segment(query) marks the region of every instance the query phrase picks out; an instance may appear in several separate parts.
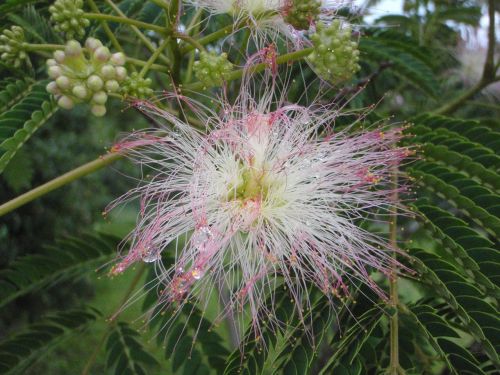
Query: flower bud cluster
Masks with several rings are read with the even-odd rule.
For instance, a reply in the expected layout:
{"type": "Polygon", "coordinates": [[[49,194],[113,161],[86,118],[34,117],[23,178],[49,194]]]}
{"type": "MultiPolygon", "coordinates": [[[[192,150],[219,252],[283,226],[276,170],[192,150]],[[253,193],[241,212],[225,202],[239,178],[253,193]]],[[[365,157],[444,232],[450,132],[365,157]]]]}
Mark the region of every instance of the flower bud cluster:
{"type": "Polygon", "coordinates": [[[319,76],[328,81],[333,83],[337,83],[348,80],[361,68],[358,64],[359,56],[358,43],[352,40],[351,36],[352,32],[350,27],[343,27],[339,20],[334,20],[330,26],[326,26],[320,23],[317,24],[316,33],[311,36],[314,50],[308,58],[314,69],[319,76]]]}
{"type": "Polygon", "coordinates": [[[106,112],[106,105],[108,94],[120,91],[120,85],[127,77],[127,71],[123,66],[125,62],[125,56],[122,52],[112,54],[98,39],[88,38],[83,48],[76,40],[68,41],[64,51],[60,50],[55,51],[52,59],[47,60],[48,75],[54,80],[47,85],[47,91],[56,96],[59,106],[65,109],[71,109],[77,103],[90,102],[92,113],[96,116],[103,116],[106,112]]]}
{"type": "Polygon", "coordinates": [[[53,5],[49,7],[49,11],[51,14],[51,20],[54,24],[54,29],[58,32],[64,33],[67,39],[70,40],[76,38],[82,38],[85,34],[85,28],[90,25],[90,21],[84,17],[83,4],[83,0],[56,0],[53,5]]]}
{"type": "Polygon", "coordinates": [[[205,85],[208,86],[217,86],[222,84],[227,74],[231,72],[234,66],[228,61],[226,53],[217,54],[214,52],[200,52],[200,60],[195,62],[194,67],[194,71],[197,79],[205,85]]]}
{"type": "Polygon", "coordinates": [[[0,36],[0,55],[1,61],[7,65],[12,66],[16,68],[20,67],[23,61],[27,61],[28,57],[27,53],[24,49],[23,44],[25,41],[24,36],[24,32],[22,28],[18,26],[13,26],[9,29],[5,29],[0,36]]]}
{"type": "Polygon", "coordinates": [[[301,30],[305,30],[309,29],[310,25],[317,20],[320,13],[321,4],[321,0],[289,0],[287,5],[284,11],[284,19],[287,23],[291,25],[296,29],[301,30]]]}
{"type": "Polygon", "coordinates": [[[144,78],[140,76],[137,72],[132,72],[130,76],[126,78],[121,87],[121,92],[124,96],[128,96],[135,97],[141,99],[149,97],[153,94],[153,90],[150,87],[153,81],[149,78],[144,78]]]}

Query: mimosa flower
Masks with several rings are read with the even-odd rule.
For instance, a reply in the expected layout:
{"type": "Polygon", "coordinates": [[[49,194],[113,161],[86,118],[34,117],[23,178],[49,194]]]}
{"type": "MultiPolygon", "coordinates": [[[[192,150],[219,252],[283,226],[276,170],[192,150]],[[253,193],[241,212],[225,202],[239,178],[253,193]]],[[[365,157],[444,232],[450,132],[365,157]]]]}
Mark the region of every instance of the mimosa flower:
{"type": "Polygon", "coordinates": [[[338,130],[334,126],[340,110],[315,104],[308,107],[286,104],[273,84],[258,98],[254,98],[246,83],[235,104],[231,105],[223,99],[216,103],[221,110],[217,113],[190,99],[174,94],[166,98],[183,101],[207,127],[204,132],[150,102],[140,100],[135,104],[149,115],[171,127],[135,133],[116,145],[113,151],[126,153],[155,175],[124,197],[140,196],[141,209],[136,228],[130,236],[130,250],[111,271],[119,274],[136,261],[157,262],[162,289],[159,302],[169,305],[206,298],[215,290],[228,290],[230,296],[227,311],[240,308],[250,313],[255,330],[259,329],[259,316],[278,285],[286,285],[298,306],[302,307],[311,283],[332,298],[347,295],[350,282],[359,281],[367,284],[383,298],[385,293],[369,276],[375,271],[389,276],[395,262],[391,257],[392,249],[384,239],[358,226],[360,221],[389,213],[395,205],[391,183],[391,172],[409,153],[408,149],[395,146],[402,136],[400,129],[353,132],[350,127],[338,130]],[[175,244],[175,264],[169,269],[162,268],[161,255],[168,245],[175,244]]]}
{"type": "Polygon", "coordinates": [[[329,22],[336,13],[336,9],[343,3],[342,1],[322,0],[188,0],[187,2],[198,8],[204,9],[211,14],[228,14],[234,17],[236,25],[241,21],[250,28],[254,40],[259,48],[272,42],[281,37],[290,42],[297,48],[304,44],[302,32],[308,30],[320,20],[329,22]]]}

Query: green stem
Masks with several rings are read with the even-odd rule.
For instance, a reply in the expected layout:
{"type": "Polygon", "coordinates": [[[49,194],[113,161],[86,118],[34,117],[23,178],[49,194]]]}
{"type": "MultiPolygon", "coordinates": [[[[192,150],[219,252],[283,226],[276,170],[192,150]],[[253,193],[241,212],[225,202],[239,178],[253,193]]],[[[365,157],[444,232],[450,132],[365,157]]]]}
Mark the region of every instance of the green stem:
{"type": "Polygon", "coordinates": [[[32,52],[39,51],[47,51],[64,50],[65,46],[64,45],[52,44],[37,44],[23,43],[23,48],[28,51],[34,51],[32,52]]]}
{"type": "MultiPolygon", "coordinates": [[[[106,34],[116,50],[120,52],[124,52],[123,48],[114,34],[111,30],[109,26],[106,21],[102,20],[101,19],[100,23],[106,34]]],[[[100,12],[97,6],[93,0],[88,0],[88,2],[91,8],[96,14],[100,14],[100,12]]]]}
{"type": "Polygon", "coordinates": [[[115,324],[118,317],[121,313],[121,309],[128,300],[138,284],[142,277],[146,268],[145,264],[141,262],[134,278],[128,288],[117,310],[110,317],[107,321],[108,325],[103,335],[95,347],[90,357],[82,371],[82,375],[89,375],[92,367],[95,362],[100,351],[115,324]]]}
{"type": "Polygon", "coordinates": [[[174,32],[174,37],[178,38],[186,42],[191,45],[195,48],[201,51],[205,51],[205,47],[200,43],[193,38],[186,34],[178,32],[176,32],[175,34],[174,32]]]}
{"type": "MultiPolygon", "coordinates": [[[[136,35],[152,53],[154,53],[156,49],[154,45],[151,42],[136,26],[132,25],[130,25],[130,26],[136,35]]],[[[120,16],[126,18],[125,14],[120,10],[120,8],[115,5],[112,0],[105,0],[106,3],[120,16]]],[[[170,65],[170,62],[168,58],[162,54],[160,54],[159,57],[162,61],[168,65],[170,65]]]]}
{"type": "Polygon", "coordinates": [[[166,30],[160,26],[139,21],[131,19],[126,17],[116,16],[99,13],[84,13],[84,17],[88,19],[100,20],[101,21],[114,22],[126,24],[136,26],[139,28],[141,28],[155,31],[163,34],[166,30]]]}
{"type": "Polygon", "coordinates": [[[144,77],[147,73],[153,64],[159,56],[161,53],[167,46],[170,42],[171,37],[168,37],[164,39],[162,43],[151,56],[144,66],[142,68],[139,74],[139,77],[144,77]]]}
{"type": "Polygon", "coordinates": [[[169,10],[169,4],[168,4],[161,0],[148,0],[151,2],[162,8],[167,11],[169,10]]]}
{"type": "MultiPolygon", "coordinates": [[[[313,48],[308,48],[278,56],[276,60],[277,64],[282,64],[301,59],[307,57],[313,50],[313,48]]],[[[242,77],[245,72],[255,73],[265,70],[268,64],[264,63],[260,63],[245,69],[236,70],[228,74],[225,78],[226,81],[230,81],[238,79],[242,77]]],[[[183,87],[185,89],[195,91],[204,89],[208,88],[206,85],[200,82],[197,82],[192,84],[188,84],[183,87]]]]}
{"type": "MultiPolygon", "coordinates": [[[[148,69],[160,71],[168,73],[170,71],[169,68],[163,65],[157,64],[151,64],[148,69]]],[[[144,67],[148,62],[141,60],[129,57],[125,58],[129,63],[142,67],[144,67]]]]}
{"type": "MultiPolygon", "coordinates": [[[[398,290],[398,270],[396,264],[397,253],[395,251],[393,255],[394,262],[390,278],[390,304],[393,309],[393,314],[390,318],[390,354],[389,375],[396,375],[400,374],[401,370],[399,363],[399,333],[398,310],[399,301],[398,290]]],[[[394,207],[391,213],[391,217],[389,225],[390,233],[390,242],[391,248],[396,249],[397,247],[397,210],[396,205],[399,198],[397,189],[398,187],[398,169],[396,165],[392,171],[392,187],[395,191],[392,195],[392,199],[394,207]]]]}
{"type": "MultiPolygon", "coordinates": [[[[217,40],[224,36],[226,36],[235,29],[237,29],[241,23],[240,24],[234,25],[232,24],[225,27],[217,31],[202,38],[198,39],[198,43],[202,45],[205,45],[215,40],[217,40]]],[[[191,51],[196,48],[192,45],[187,45],[181,49],[181,54],[185,54],[191,51]]]]}
{"type": "Polygon", "coordinates": [[[82,177],[92,173],[114,162],[122,157],[122,155],[118,153],[109,153],[104,155],[93,161],[83,165],[46,183],[1,205],[0,208],[0,217],[56,189],[82,177]]]}

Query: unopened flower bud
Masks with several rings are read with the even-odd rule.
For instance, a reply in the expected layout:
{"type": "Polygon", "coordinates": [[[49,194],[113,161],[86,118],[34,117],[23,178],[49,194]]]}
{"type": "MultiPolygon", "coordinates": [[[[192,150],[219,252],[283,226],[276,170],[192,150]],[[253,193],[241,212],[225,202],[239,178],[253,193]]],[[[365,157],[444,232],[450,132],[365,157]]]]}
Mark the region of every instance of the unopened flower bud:
{"type": "Polygon", "coordinates": [[[84,17],[84,13],[82,9],[84,3],[80,0],[56,0],[53,5],[49,7],[49,11],[51,14],[51,20],[54,24],[54,29],[59,32],[64,33],[66,38],[69,40],[78,37],[82,37],[85,33],[85,28],[90,25],[90,21],[84,17]]]}
{"type": "Polygon", "coordinates": [[[106,102],[108,98],[107,94],[103,91],[99,91],[93,95],[92,100],[95,104],[104,105],[106,102]]]}
{"type": "Polygon", "coordinates": [[[81,54],[82,50],[82,48],[79,42],[75,40],[70,40],[72,41],[67,42],[65,49],[65,54],[68,56],[77,56],[81,54]]]}
{"type": "Polygon", "coordinates": [[[113,64],[122,66],[123,65],[125,64],[126,60],[126,58],[124,54],[120,52],[112,54],[110,60],[113,64]]]}
{"type": "Polygon", "coordinates": [[[78,98],[81,99],[85,99],[88,95],[88,91],[85,86],[81,85],[76,85],[78,86],[74,86],[72,90],[73,95],[78,98]]]}
{"type": "Polygon", "coordinates": [[[127,74],[127,72],[125,68],[120,66],[118,67],[116,67],[116,77],[118,81],[124,80],[126,78],[127,74]]]}
{"type": "Polygon", "coordinates": [[[94,38],[88,37],[85,43],[85,46],[89,49],[93,51],[102,46],[102,42],[99,40],[94,38]]]}
{"type": "Polygon", "coordinates": [[[53,56],[57,63],[62,64],[64,61],[66,56],[64,52],[65,51],[60,50],[56,50],[53,54],[53,56]]]}
{"type": "Polygon", "coordinates": [[[101,75],[105,80],[109,80],[114,78],[116,73],[115,68],[111,65],[104,65],[101,69],[101,75]]]}
{"type": "Polygon", "coordinates": [[[58,104],[61,108],[69,110],[73,108],[74,107],[74,103],[72,99],[67,96],[61,96],[58,101],[58,104]]]}
{"type": "Polygon", "coordinates": [[[46,61],[46,65],[49,67],[57,65],[57,62],[53,59],[49,59],[46,61]]]}
{"type": "Polygon", "coordinates": [[[24,32],[22,28],[18,26],[13,26],[9,29],[5,29],[0,36],[0,55],[2,60],[5,64],[10,65],[16,68],[19,68],[23,62],[28,62],[28,56],[25,50],[24,43],[25,41],[24,36],[24,32]]]}
{"type": "Polygon", "coordinates": [[[51,93],[51,94],[55,95],[60,93],[60,91],[57,85],[54,81],[52,81],[48,83],[46,87],[47,92],[51,93]]]}
{"type": "Polygon", "coordinates": [[[107,62],[111,55],[109,50],[107,47],[101,46],[96,49],[94,53],[94,58],[97,60],[101,62],[107,62]]]}
{"type": "Polygon", "coordinates": [[[106,107],[103,105],[93,105],[91,108],[91,113],[97,117],[101,117],[105,115],[106,113],[106,107]]]}
{"type": "Polygon", "coordinates": [[[150,87],[152,82],[150,78],[143,79],[137,72],[133,72],[124,82],[122,85],[122,89],[121,91],[124,95],[139,98],[146,98],[152,95],[154,91],[150,87]]]}
{"type": "Polygon", "coordinates": [[[195,62],[194,67],[194,71],[197,78],[204,84],[208,86],[216,86],[222,84],[227,74],[231,72],[233,68],[232,64],[228,61],[226,52],[219,55],[213,52],[201,52],[199,61],[195,62]]]}
{"type": "Polygon", "coordinates": [[[115,80],[110,80],[105,83],[105,87],[108,92],[117,92],[119,89],[119,83],[115,80]]]}
{"type": "Polygon", "coordinates": [[[61,76],[57,78],[55,82],[60,89],[65,90],[69,89],[71,85],[71,82],[69,78],[65,76],[61,76]]]}
{"type": "Polygon", "coordinates": [[[87,85],[91,90],[96,91],[100,90],[103,86],[103,82],[101,78],[100,77],[96,75],[93,75],[89,77],[87,81],[87,85]]]}
{"type": "Polygon", "coordinates": [[[305,30],[309,29],[310,25],[316,22],[319,16],[321,8],[321,0],[288,0],[289,5],[283,10],[284,16],[284,20],[291,25],[296,29],[301,30],[305,30]]]}
{"type": "Polygon", "coordinates": [[[48,69],[48,73],[49,77],[55,79],[61,76],[62,74],[62,70],[60,66],[56,65],[54,66],[50,66],[48,69]]]}
{"type": "Polygon", "coordinates": [[[311,39],[313,43],[314,49],[307,59],[317,74],[322,78],[332,83],[337,83],[348,80],[360,69],[358,64],[359,56],[359,52],[357,49],[357,43],[351,40],[351,27],[344,27],[339,20],[336,20],[328,27],[320,23],[317,24],[317,30],[311,39]]]}

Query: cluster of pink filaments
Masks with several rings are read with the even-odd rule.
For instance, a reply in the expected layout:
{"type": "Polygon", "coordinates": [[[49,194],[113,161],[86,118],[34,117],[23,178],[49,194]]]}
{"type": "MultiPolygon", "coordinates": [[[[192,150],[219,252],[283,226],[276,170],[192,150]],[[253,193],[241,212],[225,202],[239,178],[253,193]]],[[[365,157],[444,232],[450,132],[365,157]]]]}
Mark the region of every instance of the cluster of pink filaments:
{"type": "Polygon", "coordinates": [[[401,129],[367,131],[354,133],[349,128],[338,131],[333,127],[339,112],[320,106],[304,107],[297,105],[288,105],[265,94],[257,102],[244,92],[233,106],[220,101],[221,110],[218,114],[187,98],[171,95],[197,114],[210,131],[202,132],[149,102],[136,103],[145,113],[168,122],[175,130],[162,129],[136,133],[115,146],[115,150],[126,152],[144,167],[154,171],[154,176],[124,198],[140,196],[141,210],[136,229],[130,236],[131,249],[112,270],[118,274],[137,261],[156,262],[159,268],[159,278],[163,288],[160,301],[169,304],[207,296],[215,289],[229,291],[230,299],[228,309],[248,306],[254,325],[258,327],[259,313],[264,308],[266,300],[280,283],[286,285],[298,305],[303,305],[310,282],[330,296],[346,295],[349,282],[360,281],[369,284],[380,296],[385,294],[369,276],[374,271],[389,275],[394,264],[390,256],[393,251],[383,239],[359,227],[357,223],[371,214],[388,215],[397,203],[393,199],[394,190],[390,188],[391,172],[410,152],[405,148],[395,146],[402,136],[401,129]],[[168,247],[176,261],[170,269],[163,268],[160,253],[168,247]]]}

